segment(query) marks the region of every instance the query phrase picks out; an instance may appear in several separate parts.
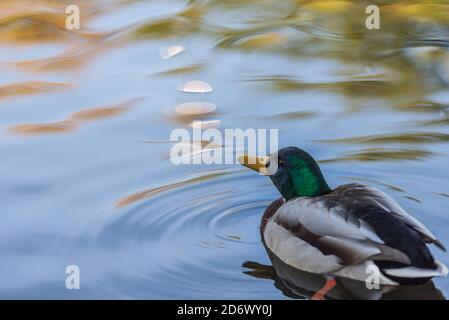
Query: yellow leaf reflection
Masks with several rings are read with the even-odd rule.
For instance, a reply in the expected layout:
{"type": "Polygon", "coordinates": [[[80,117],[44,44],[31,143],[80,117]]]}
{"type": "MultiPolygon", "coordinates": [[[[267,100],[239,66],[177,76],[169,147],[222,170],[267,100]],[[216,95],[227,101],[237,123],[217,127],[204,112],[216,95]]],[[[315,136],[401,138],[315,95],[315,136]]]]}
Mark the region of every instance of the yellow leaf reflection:
{"type": "Polygon", "coordinates": [[[65,83],[50,82],[34,81],[27,82],[23,82],[0,85],[0,98],[8,98],[14,96],[19,96],[35,94],[35,93],[51,91],[65,89],[72,87],[73,86],[65,83]]]}
{"type": "Polygon", "coordinates": [[[134,99],[126,102],[115,105],[98,107],[82,110],[71,115],[67,119],[54,123],[32,124],[22,124],[9,127],[9,131],[16,134],[29,135],[64,133],[76,129],[82,122],[117,116],[129,110],[138,99],[134,99]]]}
{"type": "Polygon", "coordinates": [[[26,124],[13,126],[9,128],[10,132],[17,134],[24,135],[33,135],[46,134],[59,133],[63,133],[76,129],[76,124],[71,121],[62,121],[60,122],[51,123],[37,124],[26,124]]]}
{"type": "Polygon", "coordinates": [[[129,195],[124,197],[120,199],[116,202],[116,208],[121,208],[129,205],[138,201],[144,200],[163,192],[178,188],[185,186],[194,184],[206,181],[225,175],[231,174],[236,171],[226,170],[212,170],[205,173],[202,173],[195,177],[165,185],[153,188],[142,190],[129,195]]]}

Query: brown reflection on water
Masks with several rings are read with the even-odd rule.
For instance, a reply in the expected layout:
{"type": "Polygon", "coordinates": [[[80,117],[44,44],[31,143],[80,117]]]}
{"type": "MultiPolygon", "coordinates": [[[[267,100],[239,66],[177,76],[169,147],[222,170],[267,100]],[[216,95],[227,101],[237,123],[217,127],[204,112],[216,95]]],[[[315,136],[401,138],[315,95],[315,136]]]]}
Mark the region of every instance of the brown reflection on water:
{"type": "Polygon", "coordinates": [[[368,78],[364,79],[353,79],[342,81],[324,82],[310,83],[297,80],[282,76],[270,76],[246,80],[250,82],[257,82],[268,85],[268,88],[273,90],[283,92],[312,90],[321,91],[326,91],[339,93],[351,97],[375,97],[379,96],[384,97],[390,97],[399,95],[402,90],[413,90],[416,88],[408,87],[408,84],[402,83],[396,83],[389,80],[380,80],[368,78]]]}
{"type": "Polygon", "coordinates": [[[416,101],[418,102],[413,102],[405,104],[399,105],[393,105],[393,107],[397,110],[407,112],[422,113],[430,113],[441,112],[447,110],[448,110],[449,106],[448,104],[444,104],[431,101],[416,101]]]}
{"type": "MultiPolygon", "coordinates": [[[[272,265],[266,265],[251,261],[244,262],[242,266],[246,270],[242,272],[249,276],[260,279],[272,280],[275,287],[283,292],[286,296],[297,299],[310,299],[325,284],[326,279],[323,275],[310,273],[298,270],[284,263],[274,255],[269,253],[272,265]]],[[[424,285],[416,286],[383,286],[379,289],[367,290],[366,283],[344,278],[336,277],[337,285],[323,298],[326,300],[358,299],[371,300],[446,300],[443,294],[431,280],[424,285]]]]}
{"type": "Polygon", "coordinates": [[[375,148],[367,149],[345,153],[338,157],[331,159],[321,160],[320,163],[335,162],[361,162],[384,161],[393,161],[414,160],[418,160],[426,158],[434,154],[428,151],[416,149],[397,149],[375,148]]]}
{"type": "Polygon", "coordinates": [[[207,7],[200,5],[196,2],[198,4],[192,4],[184,10],[170,17],[160,19],[155,21],[145,22],[132,29],[129,33],[129,37],[136,40],[149,39],[157,39],[172,38],[180,36],[184,36],[201,30],[202,18],[206,11],[207,7]]]}
{"type": "Polygon", "coordinates": [[[69,39],[73,39],[74,35],[80,36],[84,36],[84,30],[74,33],[66,29],[66,19],[65,10],[68,5],[78,5],[84,13],[83,18],[87,23],[93,15],[94,11],[94,4],[90,1],[70,1],[64,0],[60,1],[44,0],[37,1],[33,0],[16,0],[14,1],[2,1],[0,4],[0,42],[15,44],[40,43],[48,41],[64,41],[69,39]]]}
{"type": "Polygon", "coordinates": [[[176,182],[153,188],[142,190],[129,195],[117,200],[116,204],[116,208],[121,208],[142,200],[150,198],[160,193],[168,191],[174,189],[198,183],[207,181],[221,176],[231,174],[235,172],[231,170],[212,170],[184,180],[176,182]]]}
{"type": "Polygon", "coordinates": [[[160,72],[155,75],[158,76],[163,76],[167,77],[180,75],[197,73],[205,68],[205,64],[191,64],[193,65],[184,66],[160,72]]]}
{"type": "Polygon", "coordinates": [[[65,133],[74,130],[76,127],[76,123],[73,121],[67,120],[69,121],[64,121],[52,123],[34,124],[25,124],[13,126],[9,128],[10,132],[17,134],[24,135],[35,135],[46,134],[65,133]]]}
{"type": "Polygon", "coordinates": [[[75,121],[82,121],[93,120],[111,117],[119,115],[130,110],[135,104],[138,100],[132,100],[115,105],[98,107],[82,110],[75,113],[70,116],[70,120],[75,121]]]}
{"type": "Polygon", "coordinates": [[[72,85],[64,83],[53,82],[35,81],[29,81],[27,82],[23,82],[0,85],[0,99],[8,98],[16,96],[24,96],[33,94],[53,91],[67,89],[72,87],[72,85]]]}
{"type": "Polygon", "coordinates": [[[264,117],[264,119],[271,120],[272,120],[292,121],[301,119],[310,118],[317,115],[317,112],[313,111],[295,111],[291,112],[287,112],[268,116],[264,117]]]}
{"type": "Polygon", "coordinates": [[[66,119],[55,123],[37,124],[22,124],[9,127],[9,131],[16,134],[25,135],[53,134],[58,133],[64,133],[77,129],[82,122],[112,117],[122,114],[130,110],[137,101],[136,99],[115,105],[98,107],[82,110],[74,113],[66,119]]]}
{"type": "Polygon", "coordinates": [[[99,53],[98,51],[92,48],[86,47],[82,47],[78,48],[70,48],[59,55],[40,59],[27,60],[10,63],[15,67],[22,70],[30,72],[50,72],[62,70],[78,70],[88,62],[94,55],[99,53]]]}
{"type": "Polygon", "coordinates": [[[383,144],[398,143],[406,144],[427,143],[431,143],[444,142],[449,141],[449,134],[440,133],[434,132],[417,132],[413,133],[387,134],[381,135],[377,135],[358,137],[343,138],[339,139],[327,140],[321,140],[321,142],[334,143],[362,144],[374,144],[379,143],[383,144]]]}

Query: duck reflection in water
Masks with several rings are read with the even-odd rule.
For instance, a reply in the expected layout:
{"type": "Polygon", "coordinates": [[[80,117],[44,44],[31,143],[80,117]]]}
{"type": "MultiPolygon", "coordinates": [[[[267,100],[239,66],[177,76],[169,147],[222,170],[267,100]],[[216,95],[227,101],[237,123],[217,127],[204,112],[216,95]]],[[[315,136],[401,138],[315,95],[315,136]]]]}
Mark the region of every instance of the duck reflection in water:
{"type": "Polygon", "coordinates": [[[372,300],[444,300],[447,298],[435,286],[432,280],[422,285],[412,286],[392,286],[382,285],[377,289],[368,289],[365,282],[363,282],[341,277],[334,277],[336,284],[324,296],[316,295],[325,285],[328,279],[325,275],[306,272],[292,267],[285,263],[265,247],[272,264],[273,265],[266,265],[251,261],[244,262],[242,267],[247,268],[244,273],[250,276],[261,279],[265,279],[274,281],[274,286],[281,291],[285,296],[296,299],[308,299],[341,300],[345,299],[372,300]]]}

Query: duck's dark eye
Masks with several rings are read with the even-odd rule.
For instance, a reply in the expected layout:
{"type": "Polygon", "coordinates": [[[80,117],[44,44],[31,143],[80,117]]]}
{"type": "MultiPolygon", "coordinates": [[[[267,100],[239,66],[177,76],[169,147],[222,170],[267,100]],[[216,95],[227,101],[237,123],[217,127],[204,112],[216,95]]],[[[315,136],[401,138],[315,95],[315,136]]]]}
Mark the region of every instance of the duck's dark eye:
{"type": "Polygon", "coordinates": [[[285,166],[285,162],[281,159],[279,159],[278,162],[278,166],[283,167],[285,166]]]}
{"type": "Polygon", "coordinates": [[[270,166],[270,161],[266,161],[268,162],[265,164],[266,169],[267,168],[271,167],[270,166]]]}

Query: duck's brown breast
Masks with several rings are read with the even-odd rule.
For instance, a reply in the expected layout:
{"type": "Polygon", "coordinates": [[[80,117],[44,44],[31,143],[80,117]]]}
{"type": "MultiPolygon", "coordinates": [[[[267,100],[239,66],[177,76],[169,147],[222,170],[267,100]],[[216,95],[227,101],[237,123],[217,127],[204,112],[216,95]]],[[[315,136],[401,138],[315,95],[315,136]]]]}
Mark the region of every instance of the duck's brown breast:
{"type": "Polygon", "coordinates": [[[285,199],[282,197],[270,203],[265,210],[261,220],[260,229],[263,239],[263,233],[265,229],[265,227],[268,221],[276,212],[285,202],[285,199]]]}

